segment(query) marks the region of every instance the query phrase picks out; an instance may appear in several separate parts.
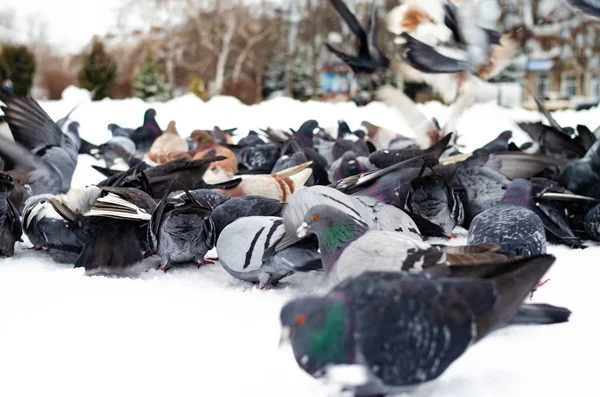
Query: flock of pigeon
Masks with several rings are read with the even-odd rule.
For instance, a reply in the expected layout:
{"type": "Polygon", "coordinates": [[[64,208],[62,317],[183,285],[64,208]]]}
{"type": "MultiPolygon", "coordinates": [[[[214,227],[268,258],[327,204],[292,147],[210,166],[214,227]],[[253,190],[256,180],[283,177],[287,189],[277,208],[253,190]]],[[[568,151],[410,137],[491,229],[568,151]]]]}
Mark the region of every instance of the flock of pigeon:
{"type": "MultiPolygon", "coordinates": [[[[215,260],[233,277],[257,285],[259,289],[276,287],[281,280],[296,272],[318,271],[333,287],[327,295],[293,299],[281,309],[282,339],[290,341],[299,367],[318,378],[334,365],[360,365],[368,375],[365,384],[351,387],[358,396],[380,395],[435,379],[472,345],[494,330],[515,324],[554,324],[568,321],[571,312],[563,307],[523,302],[537,287],[556,258],[545,253],[548,242],[583,249],[587,240],[600,241],[600,142],[586,126],[563,127],[537,102],[548,123],[519,123],[532,140],[518,148],[512,141],[512,131],[501,132],[496,139],[471,153],[462,153],[456,142],[456,133],[425,117],[401,91],[385,86],[378,95],[403,111],[425,140],[413,140],[365,121],[355,132],[342,120],[335,131],[328,131],[310,119],[296,129],[251,131],[234,145],[233,130],[194,130],[186,140],[180,136],[173,120],[163,132],[155,119],[156,111],[147,109],[142,126],[133,130],[110,123],[111,139],[98,147],[79,137],[77,121],[68,124],[69,116],[54,122],[35,100],[0,90],[3,113],[12,136],[0,139],[0,258],[13,256],[15,244],[25,235],[36,249],[46,251],[54,260],[84,268],[88,274],[118,274],[153,256],[160,258],[160,269],[208,264],[215,260]],[[71,188],[71,181],[80,153],[104,160],[106,167],[93,166],[107,178],[84,188],[71,188]],[[453,239],[461,230],[468,235],[465,247],[430,243],[429,238],[453,239]],[[215,247],[218,258],[205,257],[215,247]]],[[[360,66],[365,74],[386,66],[385,55],[373,56],[373,64],[360,66]]],[[[331,1],[347,22],[351,15],[341,0],[331,1]]],[[[359,57],[373,53],[369,34],[367,39],[359,57]]],[[[474,56],[468,60],[469,74],[482,64],[474,56]]],[[[446,10],[455,10],[455,4],[446,2],[446,10]]],[[[348,64],[358,68],[356,60],[347,58],[348,64]]],[[[457,17],[446,22],[456,28],[457,17]]],[[[485,37],[497,37],[494,32],[485,32],[485,37]]]]}

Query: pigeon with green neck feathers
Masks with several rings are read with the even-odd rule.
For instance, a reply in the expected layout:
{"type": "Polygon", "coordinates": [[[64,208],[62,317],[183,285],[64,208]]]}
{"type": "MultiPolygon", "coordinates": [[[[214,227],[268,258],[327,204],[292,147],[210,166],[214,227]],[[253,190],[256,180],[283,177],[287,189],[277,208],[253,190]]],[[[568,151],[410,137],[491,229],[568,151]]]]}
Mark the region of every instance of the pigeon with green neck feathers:
{"type": "Polygon", "coordinates": [[[297,235],[301,238],[312,232],[318,237],[323,267],[330,280],[336,282],[355,276],[365,271],[419,271],[440,265],[490,263],[507,261],[514,255],[497,251],[498,247],[491,245],[482,245],[475,247],[453,247],[433,246],[409,237],[402,233],[370,230],[365,222],[355,218],[341,210],[327,205],[318,205],[311,208],[306,214],[304,222],[297,230],[297,235]]]}
{"type": "MultiPolygon", "coordinates": [[[[495,330],[511,323],[519,314],[523,301],[556,259],[548,255],[517,260],[509,263],[484,265],[488,270],[477,277],[452,278],[390,272],[367,272],[343,282],[323,297],[312,296],[294,299],[285,305],[279,314],[282,327],[282,341],[290,341],[296,361],[303,370],[317,378],[328,375],[330,370],[340,366],[357,366],[364,374],[364,382],[345,386],[351,388],[356,396],[372,396],[398,392],[438,378],[458,358],[471,346],[495,330]]],[[[557,308],[562,318],[558,322],[568,321],[570,313],[569,309],[557,308]]]]}

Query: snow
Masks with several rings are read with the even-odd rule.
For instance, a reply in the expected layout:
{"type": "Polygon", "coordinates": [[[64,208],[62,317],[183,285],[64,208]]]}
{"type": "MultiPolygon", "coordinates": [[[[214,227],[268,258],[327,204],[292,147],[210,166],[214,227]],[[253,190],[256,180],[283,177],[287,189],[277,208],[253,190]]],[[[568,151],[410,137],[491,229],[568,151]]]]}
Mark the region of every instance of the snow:
{"type": "MultiPolygon", "coordinates": [[[[149,270],[127,277],[84,276],[83,270],[52,262],[44,253],[29,250],[22,244],[13,257],[0,262],[0,396],[208,396],[315,397],[336,395],[336,387],[312,379],[298,368],[289,347],[279,348],[279,309],[293,296],[324,291],[324,283],[318,273],[294,275],[286,280],[280,289],[261,291],[228,275],[218,264],[163,272],[150,268],[158,265],[156,258],[148,260],[141,268],[149,270]]],[[[600,353],[600,317],[596,306],[600,248],[594,246],[585,250],[571,250],[561,246],[550,246],[549,251],[559,259],[547,276],[551,280],[537,291],[532,301],[567,306],[573,311],[570,323],[545,327],[513,327],[496,332],[474,346],[435,381],[403,394],[411,397],[474,396],[549,396],[578,395],[595,388],[596,369],[592,362],[600,353]]],[[[165,103],[153,103],[159,124],[164,127],[173,118],[184,137],[197,128],[238,127],[241,132],[260,127],[297,128],[303,120],[314,118],[324,126],[334,126],[340,118],[356,129],[363,119],[411,135],[400,115],[379,102],[360,108],[351,103],[331,104],[312,102],[301,103],[282,97],[249,107],[232,98],[218,97],[205,103],[190,94],[165,103]]],[[[538,121],[539,114],[525,110],[501,108],[491,103],[474,105],[459,122],[460,140],[470,150],[487,142],[505,129],[513,129],[517,145],[526,141],[526,135],[517,128],[514,121],[538,121]]],[[[126,127],[139,126],[147,106],[141,99],[115,101],[83,102],[72,116],[81,123],[82,137],[99,144],[110,137],[105,126],[112,121],[126,127]]],[[[586,124],[593,130],[600,119],[600,108],[587,111],[565,111],[554,114],[558,122],[567,125],[586,124]]],[[[73,89],[61,101],[40,103],[55,120],[63,116],[83,97],[73,89]]],[[[85,186],[103,178],[89,166],[97,160],[81,155],[73,186],[85,186]]],[[[436,116],[442,125],[450,111],[438,102],[418,106],[429,116],[436,116]]],[[[452,244],[466,242],[463,236],[452,244]]]]}

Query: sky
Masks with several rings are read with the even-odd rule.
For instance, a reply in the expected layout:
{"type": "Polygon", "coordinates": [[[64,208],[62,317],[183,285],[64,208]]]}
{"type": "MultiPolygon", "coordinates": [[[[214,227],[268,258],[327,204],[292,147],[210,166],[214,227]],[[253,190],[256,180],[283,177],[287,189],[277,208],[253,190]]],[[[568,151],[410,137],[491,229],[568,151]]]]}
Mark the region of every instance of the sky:
{"type": "Polygon", "coordinates": [[[24,40],[29,30],[30,17],[34,17],[39,20],[46,21],[47,27],[48,41],[64,51],[77,51],[87,44],[94,34],[104,34],[115,27],[117,23],[118,11],[124,2],[123,0],[0,0],[0,10],[13,9],[17,21],[16,26],[18,41],[24,40]]]}

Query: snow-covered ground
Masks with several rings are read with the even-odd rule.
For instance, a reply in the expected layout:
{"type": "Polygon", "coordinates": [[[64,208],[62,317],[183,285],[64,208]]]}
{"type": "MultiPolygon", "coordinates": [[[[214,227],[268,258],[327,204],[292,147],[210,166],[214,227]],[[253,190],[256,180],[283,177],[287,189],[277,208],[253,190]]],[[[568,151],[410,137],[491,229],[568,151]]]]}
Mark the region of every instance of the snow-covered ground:
{"type": "MultiPolygon", "coordinates": [[[[289,347],[278,349],[280,307],[291,297],[324,290],[319,274],[293,275],[276,290],[260,291],[229,276],[219,265],[162,272],[151,269],[134,277],[85,276],[82,270],[54,263],[44,254],[21,247],[13,258],[0,260],[0,396],[203,396],[317,397],[334,395],[336,389],[312,379],[297,367],[289,347]]],[[[595,246],[581,251],[553,245],[549,251],[559,259],[547,276],[551,281],[537,291],[532,301],[568,306],[573,312],[570,323],[547,327],[512,327],[490,335],[455,362],[442,377],[405,395],[426,397],[537,396],[593,395],[596,385],[596,359],[600,354],[600,321],[595,290],[600,279],[600,248],[595,246]]],[[[350,103],[332,105],[314,102],[302,103],[282,98],[249,107],[231,98],[219,97],[205,103],[190,95],[165,103],[151,104],[158,111],[157,121],[164,127],[173,118],[181,134],[187,136],[193,129],[237,126],[242,131],[265,126],[297,128],[303,120],[314,118],[324,126],[334,125],[338,119],[345,119],[355,129],[363,119],[409,134],[400,115],[377,102],[361,109],[350,103]]],[[[460,142],[473,150],[506,129],[514,129],[516,144],[528,140],[523,132],[518,131],[514,121],[540,120],[539,114],[520,109],[507,109],[483,103],[470,109],[459,122],[460,142]]],[[[81,123],[82,137],[99,144],[110,136],[105,127],[110,121],[128,127],[138,126],[148,105],[138,99],[84,103],[72,116],[81,123]]],[[[557,112],[556,119],[565,125],[586,124],[593,130],[600,122],[600,109],[580,112],[557,112]]],[[[79,101],[81,94],[71,88],[61,101],[41,103],[51,116],[57,120],[79,101]]],[[[79,186],[99,181],[103,177],[89,166],[96,161],[82,155],[73,184],[79,186]]],[[[449,109],[435,102],[419,107],[444,123],[449,109]]]]}

